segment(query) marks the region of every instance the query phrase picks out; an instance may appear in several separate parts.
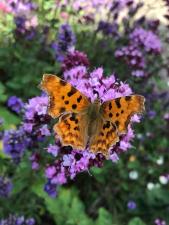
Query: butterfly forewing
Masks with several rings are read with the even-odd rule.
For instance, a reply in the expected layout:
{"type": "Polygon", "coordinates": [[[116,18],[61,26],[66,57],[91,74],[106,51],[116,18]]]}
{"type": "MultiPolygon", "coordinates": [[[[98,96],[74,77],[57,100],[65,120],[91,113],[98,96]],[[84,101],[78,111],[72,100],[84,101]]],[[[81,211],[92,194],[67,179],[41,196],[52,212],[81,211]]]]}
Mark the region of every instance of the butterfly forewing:
{"type": "Polygon", "coordinates": [[[131,117],[135,114],[139,114],[144,112],[144,103],[145,99],[143,96],[139,95],[130,95],[132,96],[127,96],[118,98],[108,101],[104,102],[101,107],[102,115],[105,120],[111,121],[115,125],[117,129],[119,134],[123,134],[127,132],[127,127],[130,121],[131,117]]]}
{"type": "Polygon", "coordinates": [[[89,99],[69,83],[65,81],[54,75],[46,74],[45,74],[40,85],[40,88],[48,93],[49,97],[49,99],[48,114],[55,118],[66,112],[72,112],[77,113],[87,108],[90,103],[89,99]]]}

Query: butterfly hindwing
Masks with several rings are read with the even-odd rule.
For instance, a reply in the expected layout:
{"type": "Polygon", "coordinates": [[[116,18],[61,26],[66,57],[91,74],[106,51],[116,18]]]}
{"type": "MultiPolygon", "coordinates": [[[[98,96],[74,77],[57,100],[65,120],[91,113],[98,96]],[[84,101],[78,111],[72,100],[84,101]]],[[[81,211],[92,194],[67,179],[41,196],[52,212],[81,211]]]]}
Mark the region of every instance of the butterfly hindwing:
{"type": "Polygon", "coordinates": [[[89,143],[89,147],[90,151],[96,154],[97,153],[101,153],[106,157],[108,157],[109,153],[109,151],[110,147],[114,145],[115,143],[119,141],[119,137],[118,137],[116,128],[114,124],[109,121],[104,121],[103,118],[100,122],[97,132],[94,136],[92,136],[89,143]]]}
{"type": "Polygon", "coordinates": [[[108,101],[104,102],[101,107],[102,115],[104,119],[113,122],[117,128],[119,134],[125,134],[127,131],[127,127],[129,123],[131,118],[134,114],[138,114],[143,112],[144,110],[144,102],[145,100],[143,96],[139,95],[130,95],[132,96],[127,96],[118,98],[108,101]]]}
{"type": "Polygon", "coordinates": [[[77,149],[85,149],[87,142],[88,138],[87,133],[87,122],[85,119],[84,115],[80,114],[70,113],[72,114],[66,114],[62,116],[59,118],[59,122],[54,126],[54,130],[59,136],[63,145],[65,146],[70,145],[74,148],[77,149]]]}
{"type": "Polygon", "coordinates": [[[72,112],[76,113],[81,111],[85,109],[90,103],[90,102],[86,96],[79,91],[69,83],[65,81],[54,75],[46,74],[45,74],[40,85],[40,88],[46,92],[47,92],[50,98],[49,99],[48,114],[55,118],[56,117],[60,116],[62,113],[67,112],[72,112]]]}

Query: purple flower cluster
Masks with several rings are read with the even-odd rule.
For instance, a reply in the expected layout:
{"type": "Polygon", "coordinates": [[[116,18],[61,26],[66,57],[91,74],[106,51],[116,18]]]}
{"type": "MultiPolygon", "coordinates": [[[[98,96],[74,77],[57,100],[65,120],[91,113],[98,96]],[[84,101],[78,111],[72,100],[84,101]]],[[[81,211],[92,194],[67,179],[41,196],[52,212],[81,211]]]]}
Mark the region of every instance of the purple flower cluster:
{"type": "Polygon", "coordinates": [[[39,162],[40,160],[40,154],[37,153],[33,153],[30,158],[30,160],[32,163],[32,169],[34,170],[38,170],[40,166],[39,162]]]}
{"type": "Polygon", "coordinates": [[[154,224],[157,225],[167,225],[166,221],[158,218],[156,220],[155,218],[154,224]]]}
{"type": "Polygon", "coordinates": [[[68,52],[64,59],[62,63],[62,70],[65,71],[72,69],[73,67],[82,66],[88,67],[89,65],[89,61],[87,55],[84,53],[76,50],[74,51],[68,52]]]}
{"type": "MultiPolygon", "coordinates": [[[[28,103],[24,106],[25,111],[23,119],[23,124],[18,129],[14,130],[5,131],[3,138],[3,142],[4,152],[12,158],[14,162],[18,163],[22,157],[26,149],[34,149],[38,148],[39,143],[43,141],[47,137],[51,135],[51,133],[49,129],[47,124],[49,123],[50,119],[50,118],[47,114],[47,110],[48,98],[44,96],[42,97],[37,97],[30,99],[28,103]]],[[[32,155],[31,159],[32,163],[32,168],[37,169],[38,165],[37,166],[39,157],[36,156],[36,157],[32,155]]]]}
{"type": "Polygon", "coordinates": [[[145,69],[145,60],[143,54],[140,49],[133,45],[128,45],[130,46],[123,47],[120,49],[116,50],[115,55],[116,58],[119,59],[123,59],[128,66],[132,69],[132,75],[137,77],[141,77],[145,76],[144,67],[145,69]]]}
{"type": "Polygon", "coordinates": [[[14,17],[14,21],[16,26],[15,33],[17,37],[24,37],[28,40],[32,40],[34,37],[36,33],[36,28],[38,24],[38,20],[36,15],[33,12],[37,9],[37,5],[30,0],[27,1],[23,0],[9,0],[9,4],[11,8],[11,12],[13,13],[14,17]]]}
{"type": "MultiPolygon", "coordinates": [[[[128,10],[128,14],[130,15],[137,11],[139,7],[139,4],[134,4],[134,1],[132,0],[117,0],[113,1],[110,1],[107,8],[107,21],[100,20],[98,26],[97,31],[101,31],[104,35],[112,37],[115,41],[116,38],[118,40],[120,37],[121,36],[120,31],[121,24],[119,24],[119,20],[117,19],[120,17],[120,13],[124,10],[122,9],[126,9],[128,10]]],[[[122,21],[124,24],[124,30],[125,32],[128,28],[128,19],[127,17],[123,17],[122,21]]]]}
{"type": "Polygon", "coordinates": [[[44,96],[40,96],[42,97],[35,97],[29,100],[28,104],[25,105],[25,111],[23,127],[24,131],[34,139],[34,143],[36,138],[37,141],[39,141],[43,140],[44,137],[49,136],[50,136],[50,132],[47,124],[50,120],[50,118],[47,114],[48,97],[44,96]]]}
{"type": "Polygon", "coordinates": [[[151,31],[146,31],[145,29],[141,28],[135,28],[135,30],[130,34],[129,45],[120,48],[115,51],[115,56],[116,58],[124,60],[131,70],[131,74],[134,76],[139,77],[143,77],[148,75],[145,71],[147,62],[145,53],[154,54],[160,53],[162,49],[160,39],[151,31]]]}
{"type": "Polygon", "coordinates": [[[135,44],[136,45],[140,45],[140,47],[143,47],[146,52],[150,52],[156,54],[156,53],[160,53],[162,48],[161,43],[161,42],[157,36],[151,31],[146,31],[145,29],[141,28],[137,28],[130,34],[130,38],[131,42],[135,44]]]}
{"type": "Polygon", "coordinates": [[[137,205],[136,205],[135,201],[129,201],[127,204],[128,209],[131,210],[132,210],[136,209],[137,205]]]}
{"type": "Polygon", "coordinates": [[[21,99],[15,96],[11,96],[8,100],[7,103],[8,107],[13,111],[17,113],[20,113],[22,110],[24,106],[24,104],[21,99]]]}
{"type": "Polygon", "coordinates": [[[22,127],[21,127],[17,130],[11,130],[5,131],[3,138],[3,143],[4,153],[8,155],[12,158],[15,163],[18,163],[22,157],[25,151],[28,146],[30,141],[25,134],[25,133],[22,127]]]}
{"type": "Polygon", "coordinates": [[[107,36],[113,36],[111,37],[115,38],[119,37],[118,27],[119,27],[117,22],[110,23],[110,22],[103,21],[101,20],[98,25],[97,31],[102,31],[103,34],[107,36]]]}
{"type": "Polygon", "coordinates": [[[0,176],[0,198],[3,197],[9,197],[10,194],[12,190],[12,183],[8,178],[0,176]]]}
{"type": "Polygon", "coordinates": [[[9,215],[9,217],[5,219],[0,219],[0,225],[34,225],[35,223],[35,219],[33,218],[27,218],[27,219],[23,216],[9,215]]]}
{"type": "MultiPolygon", "coordinates": [[[[77,174],[84,171],[88,171],[92,166],[102,167],[105,157],[101,154],[96,154],[90,153],[88,147],[83,151],[79,151],[70,147],[61,147],[61,145],[58,141],[55,145],[50,145],[47,149],[48,152],[54,155],[58,155],[59,159],[47,166],[45,173],[48,180],[47,184],[45,186],[45,191],[53,197],[57,195],[56,189],[58,185],[65,184],[69,179],[74,179],[77,174]]],[[[106,79],[103,75],[103,69],[99,68],[88,74],[86,67],[82,66],[78,66],[64,72],[64,78],[70,82],[70,83],[87,96],[93,101],[97,96],[103,101],[104,101],[119,97],[129,95],[132,93],[131,89],[128,84],[121,82],[117,82],[117,81],[114,75],[112,75],[106,79]]],[[[115,162],[119,159],[118,155],[120,152],[127,151],[131,146],[130,142],[134,137],[133,131],[129,124],[127,134],[120,137],[120,142],[116,145],[110,150],[110,161],[115,162]]],[[[139,122],[138,116],[134,116],[131,121],[139,122]]]]}
{"type": "Polygon", "coordinates": [[[52,45],[51,45],[55,53],[55,56],[58,61],[61,62],[63,61],[66,53],[70,51],[74,50],[74,46],[76,41],[75,36],[69,24],[64,24],[60,26],[58,34],[57,41],[52,43],[52,45]]]}

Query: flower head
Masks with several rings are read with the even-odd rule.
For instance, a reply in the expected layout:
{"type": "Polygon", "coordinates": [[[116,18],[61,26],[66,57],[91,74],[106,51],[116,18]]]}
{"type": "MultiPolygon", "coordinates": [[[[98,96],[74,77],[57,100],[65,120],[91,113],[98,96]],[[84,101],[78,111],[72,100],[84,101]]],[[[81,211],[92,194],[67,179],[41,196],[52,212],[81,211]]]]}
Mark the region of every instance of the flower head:
{"type": "Polygon", "coordinates": [[[136,209],[137,206],[135,202],[133,201],[129,201],[127,204],[128,209],[132,210],[136,209]]]}
{"type": "Polygon", "coordinates": [[[30,141],[29,137],[26,136],[24,131],[21,126],[18,130],[13,130],[5,131],[3,138],[3,141],[4,153],[8,155],[12,158],[14,162],[18,163],[23,155],[30,142],[30,141]]]}
{"type": "Polygon", "coordinates": [[[27,218],[27,220],[24,216],[10,215],[9,214],[8,218],[4,219],[0,219],[0,225],[34,225],[35,223],[35,219],[33,218],[27,218]]]}
{"type": "Polygon", "coordinates": [[[4,177],[0,176],[0,197],[8,197],[10,194],[12,190],[12,182],[8,179],[4,177]]]}
{"type": "Polygon", "coordinates": [[[24,104],[21,99],[15,96],[11,96],[8,100],[7,104],[9,108],[13,111],[17,113],[20,113],[24,106],[24,104]]]}
{"type": "Polygon", "coordinates": [[[57,41],[52,43],[51,47],[52,47],[55,53],[56,59],[61,62],[63,61],[66,53],[74,49],[74,46],[76,41],[75,36],[69,24],[63,24],[59,29],[58,35],[58,39],[57,41]]]}
{"type": "Polygon", "coordinates": [[[68,52],[66,55],[62,63],[62,70],[64,71],[69,70],[75,67],[80,66],[88,67],[89,65],[89,61],[86,54],[82,52],[75,50],[76,51],[68,52]]]}
{"type": "Polygon", "coordinates": [[[136,43],[134,44],[138,45],[143,46],[146,52],[159,53],[161,52],[161,42],[159,38],[151,31],[146,31],[145,29],[141,28],[136,28],[130,35],[131,42],[136,43]]]}

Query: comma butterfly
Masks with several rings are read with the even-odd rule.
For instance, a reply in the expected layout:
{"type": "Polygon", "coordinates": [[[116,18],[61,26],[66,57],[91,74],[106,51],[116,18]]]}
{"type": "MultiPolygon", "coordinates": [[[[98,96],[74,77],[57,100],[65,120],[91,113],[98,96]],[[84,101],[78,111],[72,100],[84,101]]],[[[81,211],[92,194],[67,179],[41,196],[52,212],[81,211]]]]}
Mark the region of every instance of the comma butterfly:
{"type": "Polygon", "coordinates": [[[102,104],[98,98],[92,103],[89,98],[88,98],[69,83],[65,81],[54,75],[45,74],[39,87],[46,92],[49,96],[48,114],[54,118],[59,118],[59,120],[54,126],[54,130],[60,138],[63,145],[65,146],[69,145],[76,149],[81,150],[85,149],[87,143],[91,152],[95,153],[101,153],[107,158],[109,154],[109,150],[115,143],[119,141],[119,135],[127,133],[127,128],[131,118],[135,114],[141,114],[144,110],[144,97],[140,95],[132,95],[118,98],[107,101],[102,104]]]}

